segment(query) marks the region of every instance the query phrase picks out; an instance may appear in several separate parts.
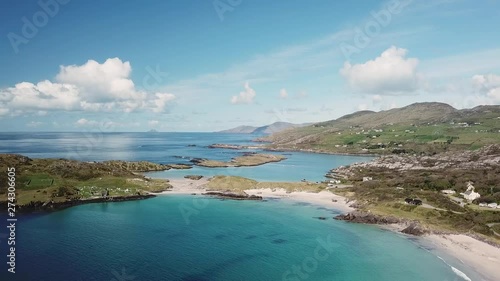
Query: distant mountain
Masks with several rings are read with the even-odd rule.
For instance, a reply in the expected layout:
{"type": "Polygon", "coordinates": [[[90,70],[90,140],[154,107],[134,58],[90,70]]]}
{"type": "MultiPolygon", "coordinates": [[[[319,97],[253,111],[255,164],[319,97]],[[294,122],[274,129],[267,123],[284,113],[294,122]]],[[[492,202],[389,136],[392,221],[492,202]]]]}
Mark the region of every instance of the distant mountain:
{"type": "Polygon", "coordinates": [[[310,124],[296,124],[285,122],[276,122],[269,125],[259,127],[249,126],[240,126],[227,130],[219,131],[219,133],[230,133],[251,134],[271,134],[280,132],[289,129],[293,128],[297,128],[309,125],[310,124]]]}
{"type": "Polygon", "coordinates": [[[346,115],[337,119],[313,124],[309,126],[283,131],[258,139],[260,141],[272,142],[271,146],[277,149],[298,149],[340,153],[384,153],[392,151],[425,152],[423,153],[438,152],[449,149],[474,149],[486,145],[500,143],[500,105],[483,105],[468,109],[457,109],[445,103],[430,102],[412,104],[405,107],[376,112],[372,111],[361,111],[346,115]]]}
{"type": "Polygon", "coordinates": [[[152,130],[147,131],[147,133],[157,133],[159,132],[155,129],[150,129],[152,130]]]}
{"type": "Polygon", "coordinates": [[[423,103],[416,103],[400,108],[396,108],[384,111],[377,112],[371,111],[361,111],[346,115],[334,120],[318,123],[317,126],[334,127],[356,126],[371,127],[375,127],[388,124],[417,124],[429,122],[433,123],[450,121],[461,116],[460,111],[445,103],[431,102],[425,102],[423,103]]]}

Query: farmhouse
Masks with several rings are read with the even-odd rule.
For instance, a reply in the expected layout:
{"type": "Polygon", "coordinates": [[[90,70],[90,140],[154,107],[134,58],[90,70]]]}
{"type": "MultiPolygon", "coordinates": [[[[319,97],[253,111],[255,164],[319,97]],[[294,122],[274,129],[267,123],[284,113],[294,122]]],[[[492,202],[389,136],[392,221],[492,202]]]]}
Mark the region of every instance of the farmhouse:
{"type": "Polygon", "coordinates": [[[481,195],[479,193],[475,192],[475,189],[473,185],[472,186],[472,182],[468,182],[467,185],[467,191],[463,193],[460,193],[466,200],[471,201],[475,200],[476,199],[481,197],[481,195]]]}

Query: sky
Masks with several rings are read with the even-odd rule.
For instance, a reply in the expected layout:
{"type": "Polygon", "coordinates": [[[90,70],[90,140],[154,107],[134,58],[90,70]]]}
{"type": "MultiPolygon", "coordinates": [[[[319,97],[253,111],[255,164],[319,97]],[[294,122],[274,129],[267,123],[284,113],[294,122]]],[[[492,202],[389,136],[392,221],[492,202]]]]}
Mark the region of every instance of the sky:
{"type": "Polygon", "coordinates": [[[459,109],[486,104],[500,104],[500,1],[437,0],[433,1],[401,0],[378,1],[284,0],[167,0],[124,1],[44,0],[33,1],[3,0],[0,6],[0,132],[34,131],[102,131],[141,132],[153,129],[160,131],[216,131],[243,125],[261,126],[279,121],[297,123],[326,121],[360,110],[386,110],[419,102],[445,102],[459,109]]]}

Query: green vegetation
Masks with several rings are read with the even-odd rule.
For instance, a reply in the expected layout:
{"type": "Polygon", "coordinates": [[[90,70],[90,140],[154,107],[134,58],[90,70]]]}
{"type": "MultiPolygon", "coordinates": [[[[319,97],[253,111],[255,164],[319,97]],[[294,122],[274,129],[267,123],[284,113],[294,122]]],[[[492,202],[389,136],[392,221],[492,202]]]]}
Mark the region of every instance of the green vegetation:
{"type": "Polygon", "coordinates": [[[412,153],[430,155],[445,151],[474,150],[489,144],[500,143],[500,106],[483,106],[465,110],[457,110],[446,104],[434,103],[420,103],[401,108],[378,112],[364,111],[348,115],[335,120],[315,124],[310,126],[292,129],[259,140],[271,142],[269,149],[302,150],[331,153],[371,154],[412,153]]]}
{"type": "Polygon", "coordinates": [[[232,167],[251,166],[255,166],[262,165],[268,163],[274,162],[278,162],[286,159],[285,157],[280,155],[264,154],[258,154],[250,153],[239,157],[234,158],[228,162],[218,161],[212,160],[202,159],[196,162],[197,165],[205,167],[232,167]]]}
{"type": "MultiPolygon", "coordinates": [[[[63,202],[69,200],[82,200],[107,196],[111,197],[120,196],[129,196],[151,192],[160,192],[172,188],[167,180],[151,180],[135,173],[138,170],[149,170],[158,168],[155,163],[141,162],[133,162],[126,164],[122,161],[111,161],[100,163],[92,163],[61,159],[32,159],[19,155],[0,154],[0,169],[5,170],[9,167],[16,167],[16,197],[18,205],[24,205],[33,202],[63,202]]],[[[2,187],[0,194],[5,194],[6,190],[2,187]]]]}
{"type": "Polygon", "coordinates": [[[492,145],[470,153],[470,151],[438,154],[434,156],[417,157],[407,156],[384,156],[367,163],[354,164],[348,167],[341,167],[332,171],[331,176],[335,178],[340,178],[353,186],[345,189],[335,189],[335,193],[357,201],[358,207],[362,210],[385,216],[394,216],[410,220],[417,220],[431,230],[440,231],[466,233],[473,233],[495,243],[500,243],[494,223],[500,222],[500,209],[495,209],[479,207],[477,203],[500,203],[500,167],[497,163],[500,155],[500,146],[492,145]],[[481,197],[473,202],[468,202],[459,194],[465,192],[469,181],[473,183],[476,192],[480,193],[481,197]],[[417,198],[423,201],[423,205],[417,206],[406,204],[404,198],[417,198]],[[441,191],[446,189],[455,191],[455,195],[445,195],[441,191]],[[363,177],[372,179],[363,181],[363,177]]]}
{"type": "Polygon", "coordinates": [[[326,184],[319,184],[307,182],[259,182],[254,180],[241,177],[233,176],[215,176],[208,182],[207,187],[208,190],[219,191],[228,191],[233,192],[239,194],[243,194],[244,190],[255,189],[284,189],[288,192],[299,191],[316,192],[320,192],[326,188],[326,184]]]}

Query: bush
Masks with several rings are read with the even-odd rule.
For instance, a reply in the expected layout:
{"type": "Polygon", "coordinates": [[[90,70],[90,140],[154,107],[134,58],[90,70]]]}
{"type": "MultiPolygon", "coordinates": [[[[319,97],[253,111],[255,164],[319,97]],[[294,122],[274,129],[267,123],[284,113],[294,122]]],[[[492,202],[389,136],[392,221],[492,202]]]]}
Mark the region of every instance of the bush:
{"type": "Polygon", "coordinates": [[[53,194],[54,197],[69,197],[74,195],[77,194],[77,190],[73,187],[62,186],[58,188],[53,194]]]}

